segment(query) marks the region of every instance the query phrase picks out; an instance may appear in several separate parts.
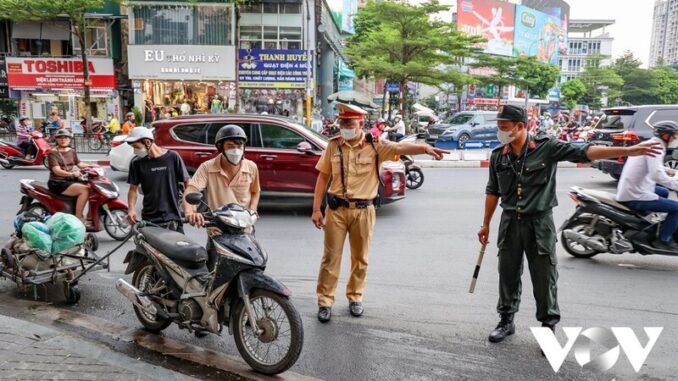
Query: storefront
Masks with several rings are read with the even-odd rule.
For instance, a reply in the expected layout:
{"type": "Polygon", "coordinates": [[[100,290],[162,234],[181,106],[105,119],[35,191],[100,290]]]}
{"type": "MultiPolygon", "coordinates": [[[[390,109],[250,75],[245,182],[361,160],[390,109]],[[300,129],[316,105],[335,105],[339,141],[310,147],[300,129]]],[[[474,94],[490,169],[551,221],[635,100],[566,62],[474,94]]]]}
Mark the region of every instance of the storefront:
{"type": "Polygon", "coordinates": [[[235,46],[198,46],[176,45],[128,45],[129,77],[134,87],[135,99],[135,106],[144,112],[146,123],[169,114],[221,113],[234,108],[236,103],[235,78],[235,46]]]}
{"type": "Polygon", "coordinates": [[[76,132],[81,132],[80,122],[86,114],[86,107],[90,108],[92,117],[96,120],[105,120],[107,113],[113,113],[119,115],[120,109],[112,58],[89,58],[88,65],[90,75],[91,103],[86,106],[83,96],[84,85],[83,62],[78,58],[6,57],[7,81],[12,94],[18,94],[20,99],[19,104],[19,115],[28,117],[32,120],[34,125],[39,126],[43,120],[47,119],[52,111],[56,110],[67,127],[71,128],[76,132]]]}
{"type": "Polygon", "coordinates": [[[265,112],[278,115],[304,117],[304,101],[307,82],[311,82],[310,87],[313,88],[313,64],[307,73],[307,55],[305,50],[249,49],[239,49],[239,75],[241,111],[248,113],[258,113],[265,112]]]}

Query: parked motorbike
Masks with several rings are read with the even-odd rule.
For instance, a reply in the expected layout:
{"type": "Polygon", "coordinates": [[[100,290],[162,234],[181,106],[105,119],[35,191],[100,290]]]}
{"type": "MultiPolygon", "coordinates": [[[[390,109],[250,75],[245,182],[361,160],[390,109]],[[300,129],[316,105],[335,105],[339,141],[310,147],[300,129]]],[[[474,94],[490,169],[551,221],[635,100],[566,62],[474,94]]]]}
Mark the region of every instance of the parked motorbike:
{"type": "Polygon", "coordinates": [[[51,148],[49,144],[44,138],[42,133],[35,131],[30,133],[31,142],[36,148],[36,155],[31,159],[26,159],[26,156],[23,150],[15,144],[4,140],[0,140],[0,166],[6,169],[11,169],[17,166],[30,166],[43,165],[47,168],[48,167],[47,156],[51,148]]]}
{"type": "Polygon", "coordinates": [[[406,177],[406,187],[409,189],[417,189],[423,185],[424,177],[423,173],[420,167],[414,163],[413,157],[408,155],[401,155],[400,158],[405,167],[406,177]]]}
{"type": "MultiPolygon", "coordinates": [[[[82,170],[83,176],[78,180],[88,185],[90,191],[88,202],[92,226],[88,228],[87,232],[98,232],[104,230],[114,239],[122,242],[129,234],[131,228],[127,221],[128,204],[119,198],[119,189],[115,183],[105,176],[102,168],[86,168],[82,170]]],[[[38,216],[60,212],[74,214],[76,198],[53,193],[49,191],[47,184],[31,179],[20,180],[20,190],[23,195],[20,203],[21,207],[18,213],[29,212],[38,216]]]]}
{"type": "MultiPolygon", "coordinates": [[[[635,211],[616,201],[614,194],[602,191],[573,187],[570,196],[578,205],[573,215],[561,226],[561,237],[562,245],[569,254],[579,258],[589,258],[602,253],[622,254],[626,253],[655,254],[678,256],[677,252],[655,248],[651,244],[658,234],[661,220],[658,214],[635,211]]],[[[673,238],[678,240],[678,234],[673,238]]]]}
{"type": "MultiPolygon", "coordinates": [[[[257,214],[236,204],[230,204],[217,210],[204,213],[207,228],[220,230],[209,239],[217,254],[214,270],[207,269],[208,252],[203,247],[182,234],[142,223],[132,227],[136,248],[128,253],[124,261],[128,264],[125,274],[133,273],[132,285],[120,278],[116,283],[116,289],[132,302],[136,317],[146,329],[152,332],[160,332],[174,322],[181,328],[200,333],[220,334],[225,326],[233,336],[238,350],[247,363],[256,371],[266,374],[277,374],[289,369],[296,361],[303,346],[303,326],[299,314],[289,299],[290,291],[280,282],[264,273],[268,256],[250,232],[257,219],[257,214]]],[[[191,193],[185,198],[192,205],[204,204],[201,193],[191,193]]]]}

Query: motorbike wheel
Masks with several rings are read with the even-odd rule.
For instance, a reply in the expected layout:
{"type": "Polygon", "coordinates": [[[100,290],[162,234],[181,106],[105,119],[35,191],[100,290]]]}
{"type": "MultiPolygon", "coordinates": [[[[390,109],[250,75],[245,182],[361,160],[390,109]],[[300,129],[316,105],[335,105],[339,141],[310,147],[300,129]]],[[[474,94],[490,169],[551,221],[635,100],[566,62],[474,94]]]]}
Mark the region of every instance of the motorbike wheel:
{"type": "MultiPolygon", "coordinates": [[[[132,285],[142,292],[145,293],[158,292],[159,289],[166,287],[162,278],[151,264],[147,264],[133,274],[132,285]]],[[[155,316],[152,316],[135,305],[132,305],[137,318],[147,331],[154,333],[158,333],[168,327],[172,322],[168,320],[161,319],[155,316]]]]}
{"type": "Polygon", "coordinates": [[[49,161],[47,156],[45,156],[42,161],[42,165],[46,168],[49,169],[49,161]]]}
{"type": "Polygon", "coordinates": [[[239,352],[243,358],[255,371],[269,375],[278,374],[287,370],[297,361],[303,345],[303,327],[299,313],[288,298],[266,290],[256,289],[250,294],[253,313],[258,326],[264,332],[257,336],[248,323],[248,314],[241,300],[235,308],[233,325],[235,342],[239,352]],[[271,355],[277,357],[272,359],[271,355]]]}
{"type": "Polygon", "coordinates": [[[65,298],[65,303],[68,305],[72,305],[77,304],[81,297],[81,293],[79,287],[75,286],[66,285],[65,298]]]}
{"type": "Polygon", "coordinates": [[[14,164],[4,163],[0,162],[0,166],[1,166],[6,169],[11,169],[15,167],[15,165],[14,164]]]}
{"type": "Polygon", "coordinates": [[[122,209],[111,209],[108,213],[104,213],[104,217],[103,221],[106,232],[114,239],[118,241],[122,241],[129,235],[131,231],[131,227],[127,220],[127,211],[122,209]]]}
{"type": "Polygon", "coordinates": [[[96,235],[92,233],[87,233],[85,236],[84,246],[90,251],[94,252],[98,250],[99,245],[99,241],[96,235]]]}
{"type": "MultiPolygon", "coordinates": [[[[561,231],[561,240],[563,248],[571,255],[577,258],[591,258],[601,253],[578,243],[567,240],[564,234],[561,231]]],[[[593,217],[582,217],[571,222],[564,227],[562,230],[571,229],[577,232],[583,232],[590,224],[593,217]]]]}
{"type": "Polygon", "coordinates": [[[29,214],[31,214],[35,216],[41,217],[50,214],[45,206],[39,203],[34,203],[30,205],[29,206],[24,213],[29,214]]]}
{"type": "Polygon", "coordinates": [[[408,189],[417,189],[422,186],[424,179],[423,173],[421,169],[415,168],[417,169],[412,169],[408,170],[407,176],[406,185],[408,189]]]}
{"type": "Polygon", "coordinates": [[[101,140],[94,137],[93,137],[88,140],[88,145],[91,150],[96,151],[100,150],[102,148],[103,144],[103,143],[101,140]]]}

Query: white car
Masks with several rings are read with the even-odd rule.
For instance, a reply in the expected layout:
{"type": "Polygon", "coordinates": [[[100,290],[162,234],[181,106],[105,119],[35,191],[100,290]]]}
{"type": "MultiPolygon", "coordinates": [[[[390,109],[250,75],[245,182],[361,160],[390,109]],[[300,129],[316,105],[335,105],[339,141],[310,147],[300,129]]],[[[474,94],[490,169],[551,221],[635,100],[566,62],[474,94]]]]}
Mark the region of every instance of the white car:
{"type": "Polygon", "coordinates": [[[112,144],[112,148],[108,154],[110,162],[110,166],[112,170],[126,173],[129,171],[130,163],[134,155],[132,146],[124,142],[124,140],[128,135],[119,135],[114,137],[112,144]]]}

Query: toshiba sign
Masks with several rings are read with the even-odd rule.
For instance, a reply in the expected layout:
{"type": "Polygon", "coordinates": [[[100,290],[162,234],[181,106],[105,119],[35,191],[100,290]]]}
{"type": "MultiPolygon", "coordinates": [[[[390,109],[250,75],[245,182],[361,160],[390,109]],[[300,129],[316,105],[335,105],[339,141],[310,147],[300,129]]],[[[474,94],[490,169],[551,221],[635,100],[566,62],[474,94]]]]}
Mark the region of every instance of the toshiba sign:
{"type": "MultiPolygon", "coordinates": [[[[40,58],[34,57],[26,58],[6,57],[7,81],[10,88],[15,89],[33,90],[38,89],[48,90],[61,89],[72,89],[76,90],[84,88],[84,67],[82,61],[76,58],[40,58]]],[[[91,88],[98,89],[114,89],[116,85],[112,59],[104,58],[90,58],[87,63],[90,76],[91,88]]]]}

